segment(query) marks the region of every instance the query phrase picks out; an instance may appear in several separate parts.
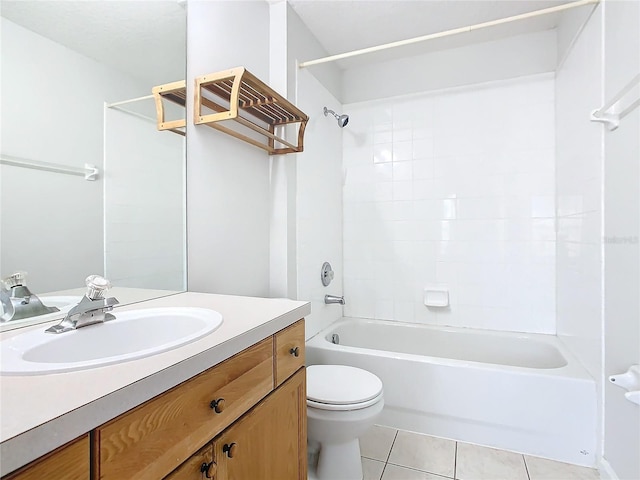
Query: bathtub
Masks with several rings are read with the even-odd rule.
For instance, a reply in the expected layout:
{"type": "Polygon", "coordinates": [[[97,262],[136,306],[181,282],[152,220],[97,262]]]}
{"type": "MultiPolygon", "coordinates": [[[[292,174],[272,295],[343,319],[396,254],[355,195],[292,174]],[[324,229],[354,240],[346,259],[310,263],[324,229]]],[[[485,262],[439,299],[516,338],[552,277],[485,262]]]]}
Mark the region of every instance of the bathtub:
{"type": "Polygon", "coordinates": [[[594,466],[596,462],[596,383],[555,336],[477,330],[345,317],[332,324],[306,343],[307,364],[341,364],[359,367],[375,373],[384,384],[385,407],[379,423],[396,428],[534,455],[585,466],[594,466]],[[332,343],[332,338],[339,339],[339,344],[332,343]]]}

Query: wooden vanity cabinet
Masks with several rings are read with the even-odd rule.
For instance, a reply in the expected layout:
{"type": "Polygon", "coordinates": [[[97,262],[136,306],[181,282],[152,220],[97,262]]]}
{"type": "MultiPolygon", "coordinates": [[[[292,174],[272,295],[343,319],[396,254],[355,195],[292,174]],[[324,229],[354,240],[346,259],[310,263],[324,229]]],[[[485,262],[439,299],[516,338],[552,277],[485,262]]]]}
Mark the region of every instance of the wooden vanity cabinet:
{"type": "Polygon", "coordinates": [[[174,480],[214,478],[218,480],[229,479],[306,480],[306,389],[304,363],[304,321],[301,320],[248,348],[219,364],[103,425],[93,431],[93,480],[157,480],[163,478],[174,480]],[[211,467],[201,468],[210,463],[211,467]]]}
{"type": "Polygon", "coordinates": [[[300,369],[293,376],[241,418],[195,454],[163,480],[203,480],[208,478],[219,480],[307,480],[306,431],[306,377],[304,369],[300,369]]]}
{"type": "Polygon", "coordinates": [[[273,385],[272,356],[272,338],[269,337],[202,373],[107,423],[94,430],[93,443],[96,457],[94,461],[94,478],[102,480],[121,480],[127,478],[142,480],[157,480],[165,476],[269,393],[273,385]]]}
{"type": "Polygon", "coordinates": [[[304,320],[300,320],[213,367],[106,423],[84,436],[5,476],[1,480],[34,480],[44,478],[59,480],[203,480],[209,478],[220,480],[307,480],[306,373],[304,366],[304,320]]]}
{"type": "Polygon", "coordinates": [[[87,434],[26,465],[17,471],[3,478],[3,480],[40,480],[44,478],[50,479],[79,480],[89,480],[90,476],[90,448],[89,435],[87,434]]]}
{"type": "Polygon", "coordinates": [[[307,480],[306,427],[306,375],[304,369],[300,369],[297,373],[271,394],[251,411],[217,437],[213,443],[214,456],[217,466],[216,480],[307,480]],[[306,432],[303,437],[300,432],[306,432]]]}

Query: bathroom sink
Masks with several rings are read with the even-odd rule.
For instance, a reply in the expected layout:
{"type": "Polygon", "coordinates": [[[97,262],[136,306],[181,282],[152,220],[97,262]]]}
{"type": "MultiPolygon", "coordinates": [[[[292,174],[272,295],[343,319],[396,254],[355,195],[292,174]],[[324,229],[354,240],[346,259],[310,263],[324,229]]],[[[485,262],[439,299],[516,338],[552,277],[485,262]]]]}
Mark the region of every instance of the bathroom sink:
{"type": "Polygon", "coordinates": [[[45,333],[44,326],[19,334],[0,342],[0,375],[35,375],[73,371],[103,366],[138,359],[167,351],[197,340],[217,329],[224,322],[221,314],[213,310],[198,308],[155,308],[115,312],[116,319],[59,334],[45,333]]]}

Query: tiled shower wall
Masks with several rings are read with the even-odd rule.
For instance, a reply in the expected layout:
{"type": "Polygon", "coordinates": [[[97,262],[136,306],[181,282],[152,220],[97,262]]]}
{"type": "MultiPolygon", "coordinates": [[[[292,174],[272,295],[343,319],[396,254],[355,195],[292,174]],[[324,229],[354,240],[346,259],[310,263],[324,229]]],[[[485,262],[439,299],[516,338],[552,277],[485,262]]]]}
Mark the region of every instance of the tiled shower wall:
{"type": "Polygon", "coordinates": [[[555,333],[554,77],[544,74],[509,81],[343,106],[351,119],[343,134],[344,198],[344,273],[345,315],[350,316],[500,330],[555,333]],[[444,308],[425,307],[423,288],[432,285],[448,288],[451,306],[444,308]]]}

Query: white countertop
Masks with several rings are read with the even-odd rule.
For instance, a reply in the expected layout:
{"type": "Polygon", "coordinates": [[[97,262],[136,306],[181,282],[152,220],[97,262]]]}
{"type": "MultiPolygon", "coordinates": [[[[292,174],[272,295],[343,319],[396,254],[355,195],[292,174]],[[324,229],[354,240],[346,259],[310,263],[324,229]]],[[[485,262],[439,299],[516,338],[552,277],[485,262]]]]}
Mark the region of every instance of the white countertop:
{"type": "MultiPolygon", "coordinates": [[[[214,309],[222,314],[224,322],[217,330],[197,341],[169,351],[141,359],[108,366],[66,373],[30,376],[0,376],[0,476],[8,473],[205,370],[302,318],[310,314],[310,303],[285,299],[270,299],[187,292],[114,309],[116,316],[118,311],[158,307],[198,307],[214,309]]],[[[0,340],[34,328],[45,328],[56,321],[0,334],[0,340]]]]}

